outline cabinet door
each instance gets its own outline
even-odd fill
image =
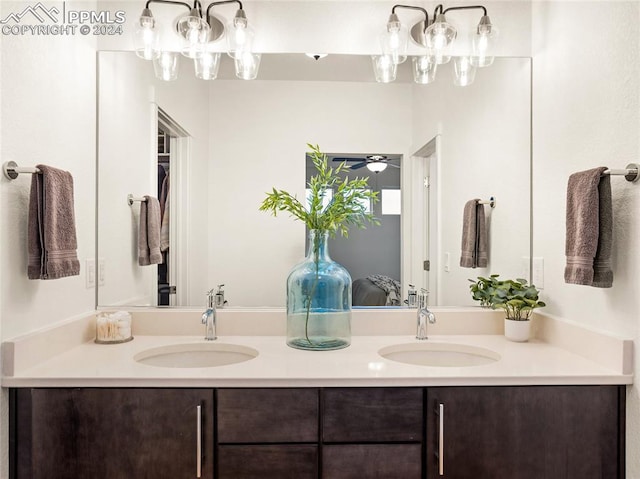
[[[622,428],[624,423],[620,406],[625,391],[615,386],[559,386],[537,387],[455,387],[429,388],[427,392],[427,475],[431,478],[440,477],[454,479],[614,479],[622,476],[624,470],[620,468],[624,451]]]
[[[79,478],[76,460],[75,414],[72,399],[72,389],[12,389],[10,395],[10,478],[15,479],[75,479]]]
[[[78,479],[169,478],[174,479],[213,478],[213,391],[196,389],[20,389],[12,391],[11,479]]]
[[[323,442],[361,442],[418,442],[422,441],[423,421],[423,390],[419,388],[332,388],[323,390]]]
[[[148,478],[169,478],[174,479],[213,478],[213,391],[209,389],[78,389],[73,392],[77,418],[77,452],[79,477],[97,479]]]

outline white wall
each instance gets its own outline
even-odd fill
[[[286,277],[292,266],[303,259],[305,248],[305,225],[283,213],[274,218],[268,213],[257,210],[268,192],[274,187],[297,194],[298,198],[304,198],[306,143],[318,144],[325,152],[359,153],[363,151],[375,151],[404,154],[411,141],[411,84],[262,81],[247,82],[218,81],[211,84],[210,98],[211,126],[210,134],[211,148],[209,183],[210,190],[209,243],[209,285],[224,283],[230,305],[255,306],[284,305]],[[234,298],[243,298],[242,303],[234,302]]]
[[[0,274],[4,279],[0,286],[0,338],[5,339],[78,315],[94,310],[94,290],[85,288],[84,259],[94,257],[95,229],[95,46],[90,38],[40,36],[40,37],[6,35],[1,37],[0,74],[0,157],[3,162],[12,160],[23,166],[34,166],[41,163],[70,171],[74,178],[76,228],[81,275],[50,281],[28,280],[26,275],[27,263],[26,237],[27,209],[31,176],[25,173],[13,181],[0,177]],[[3,389],[0,402],[0,477],[8,477],[7,393]],[[26,3],[0,2],[0,18],[24,8]],[[77,2],[83,8],[92,8],[92,2]]]
[[[640,348],[638,333],[640,322],[640,252],[636,246],[640,233],[640,183],[630,184],[621,177],[611,177],[614,206],[613,288],[603,289],[565,284],[563,278],[566,183],[570,173],[598,166],[621,168],[640,159],[640,60],[639,49],[640,2],[535,2],[533,18],[534,70],[534,177],[534,255],[545,258],[545,281],[544,298],[548,305],[544,311],[596,328],[635,337],[635,348]],[[627,389],[627,478],[640,478],[640,391],[637,384]],[[635,371],[640,370],[640,354],[636,353]]]
[[[437,235],[440,253],[432,262],[439,278],[437,305],[474,304],[468,291],[469,279],[479,275],[500,274],[502,278],[516,278],[522,275],[521,258],[529,256],[530,238],[529,194],[530,188],[530,59],[498,58],[491,67],[479,69],[473,84],[463,88],[452,85],[452,64],[440,65],[434,85],[414,85],[414,117],[413,128],[414,152],[439,133],[442,146],[437,178],[431,180],[439,189],[438,207],[441,217]],[[496,198],[496,208],[485,207],[489,240],[488,244],[489,264],[487,268],[468,269],[459,267],[461,248],[462,223],[464,204],[473,197],[485,200],[492,196]],[[444,270],[444,256],[447,252],[450,256],[450,272]]]
[[[106,259],[107,275],[104,287],[100,287],[98,305],[132,304],[156,304],[156,291],[150,290],[149,285],[155,284],[156,266],[138,266],[137,240],[140,204],[128,205],[126,201],[127,194],[131,193],[138,198],[146,194],[157,197],[157,126],[154,112],[158,106],[188,132],[190,139],[191,165],[181,185],[187,191],[189,200],[181,211],[173,211],[170,217],[175,220],[184,215],[192,217],[183,251],[187,251],[190,275],[186,280],[195,287],[188,288],[193,297],[188,299],[186,304],[204,303],[206,271],[195,266],[207,262],[206,238],[202,235],[202,226],[198,219],[207,217],[207,156],[209,147],[208,132],[208,84],[195,78],[186,59],[181,59],[181,74],[174,83],[155,80],[152,63],[138,58],[131,52],[100,52],[100,136],[99,239],[99,256]]]

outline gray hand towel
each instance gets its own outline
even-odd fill
[[[468,201],[465,205],[463,215],[463,225],[460,266],[466,268],[487,267],[488,263],[487,237],[487,233],[484,210],[484,205],[479,204],[480,199],[475,199]]]
[[[594,276],[592,286],[603,288],[608,288],[612,287],[613,279],[613,273],[611,261],[612,248],[613,244],[613,211],[611,190],[610,175],[602,175],[598,184],[599,206],[599,214],[598,245],[594,262]]]
[[[159,202],[156,198],[149,196],[145,196],[145,201],[141,202],[140,211],[140,217],[138,237],[138,262],[140,266],[162,263],[162,255],[160,251],[160,207]]]
[[[566,283],[604,287],[610,287],[612,283],[612,272],[610,266],[610,260],[612,237],[612,213],[610,179],[608,175],[602,176],[607,167],[600,167],[575,173],[569,177],[567,191],[566,220],[566,242],[565,246],[566,262],[564,277]],[[594,260],[598,254],[598,275],[594,278]]]
[[[69,172],[44,165],[36,165],[42,174],[32,174],[28,218],[27,238],[28,248],[28,278],[47,280],[79,275],[80,267],[76,252],[77,246],[74,211],[73,178]]]

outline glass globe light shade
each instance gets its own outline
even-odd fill
[[[476,67],[472,65],[470,57],[466,56],[462,56],[454,58],[454,84],[457,86],[467,86],[473,83],[475,77],[476,71]]]
[[[241,79],[248,80],[252,80],[256,78],[258,73],[261,58],[261,54],[257,53],[245,52],[243,55],[235,59],[235,64],[236,76]]]
[[[380,36],[380,43],[383,54],[390,56],[395,64],[403,63],[407,58],[407,52],[408,38],[409,36],[407,27],[401,24],[396,14],[391,14],[385,30]]]
[[[373,162],[368,162],[366,165],[367,169],[373,172],[378,173],[384,171],[387,167],[388,166],[386,162],[378,161],[371,161]]]
[[[413,66],[413,76],[415,83],[422,84],[427,84],[433,82],[435,79],[437,68],[436,58],[432,55],[425,55],[412,58]]]
[[[477,67],[486,67],[491,65],[495,59],[492,53],[495,47],[496,39],[498,35],[498,31],[491,23],[488,16],[483,16],[472,39],[473,51],[473,55],[471,59],[472,64]]]
[[[376,81],[382,83],[387,83],[395,81],[397,73],[397,66],[390,55],[374,55],[372,58],[373,67]]]
[[[205,80],[212,80],[216,79],[219,70],[221,53],[217,52],[207,52],[205,51],[198,54],[198,56],[194,59],[195,73],[197,78]]]
[[[136,27],[134,33],[134,43],[135,51],[137,56],[146,60],[151,60],[160,54],[159,45],[159,35],[155,28],[155,20],[150,10],[145,7],[139,20],[136,24]]]
[[[179,58],[179,54],[176,52],[172,52],[164,51],[166,52],[161,52],[159,56],[153,59],[154,70],[156,78],[165,81],[174,81],[178,78]]]
[[[457,31],[452,25],[447,22],[444,14],[438,14],[434,23],[429,26],[425,33],[427,46],[433,53],[438,64],[444,64],[449,62],[451,57],[448,52],[450,46],[457,35]]]

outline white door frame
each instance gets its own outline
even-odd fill
[[[155,108],[157,121],[156,130],[158,125],[171,136],[170,145],[171,156],[169,209],[170,215],[169,241],[171,245],[169,249],[169,284],[176,287],[176,294],[170,295],[170,306],[186,305],[188,300],[190,259],[188,249],[189,240],[190,208],[188,207],[189,175],[191,164],[191,138],[188,132],[183,128],[156,104]],[[157,279],[156,281],[156,297],[157,295]]]

